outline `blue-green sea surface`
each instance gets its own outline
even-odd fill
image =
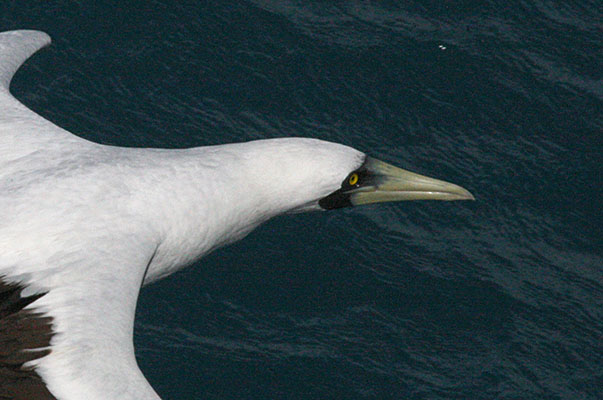
[[[135,343],[139,365],[161,397],[168,399],[600,399],[603,386],[603,244],[602,226],[603,76],[603,15],[599,1],[443,1],[411,2],[265,0],[208,2],[164,1],[96,2],[5,0],[0,5],[0,30],[26,28],[47,31],[54,43],[26,64],[13,80],[12,93],[44,117],[87,139],[112,145],[179,148],[285,136],[306,136],[344,143],[407,169],[458,183],[475,193],[476,202],[406,202],[276,218],[237,244],[218,250],[188,269],[142,290],[137,313]]]

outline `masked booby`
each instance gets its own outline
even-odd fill
[[[159,398],[136,365],[133,344],[133,324],[138,293],[141,286],[170,275],[214,249],[240,239],[264,221],[283,213],[330,209],[378,202],[421,199],[454,200],[473,199],[468,191],[456,185],[415,174],[377,160],[347,146],[313,139],[287,138],[177,150],[113,147],[86,141],[49,122],[20,103],[9,92],[10,81],[21,64],[35,52],[50,43],[49,35],[36,31],[0,32],[0,399],[115,400],[147,400]]]

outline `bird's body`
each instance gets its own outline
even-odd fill
[[[92,143],[71,134],[29,110],[10,95],[8,88],[13,74],[28,57],[51,40],[45,33],[32,31],[0,32],[0,349],[0,394],[0,398],[22,399],[32,397],[66,400],[159,399],[136,365],[132,339],[134,314],[140,286],[175,272],[218,247],[239,240],[263,222],[279,214],[387,200],[365,199],[380,193],[382,178],[377,179],[374,171],[384,167],[351,147],[313,139],[287,138],[179,150],[122,148]],[[430,192],[460,200],[471,196],[451,187]],[[352,182],[353,175],[374,183],[364,186]],[[33,338],[31,342],[15,340],[21,337]]]

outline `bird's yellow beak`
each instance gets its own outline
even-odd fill
[[[357,205],[384,202],[411,200],[475,200],[474,196],[467,190],[457,185],[417,174],[369,157],[365,163],[367,173],[371,175],[370,183],[349,192],[351,205]]]

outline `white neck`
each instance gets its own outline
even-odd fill
[[[337,189],[347,174],[363,162],[364,154],[345,146],[315,140],[290,138],[256,141],[229,145],[205,147],[178,151],[170,150],[141,150],[139,157],[152,159],[154,164],[149,167],[148,162],[139,162],[145,168],[137,174],[136,191],[146,197],[137,199],[134,209],[145,210],[146,223],[152,224],[159,237],[157,251],[146,275],[145,284],[159,279],[178,270],[218,247],[241,239],[260,224],[277,215],[289,212],[318,210],[317,201]],[[155,189],[149,191],[149,185]]]

